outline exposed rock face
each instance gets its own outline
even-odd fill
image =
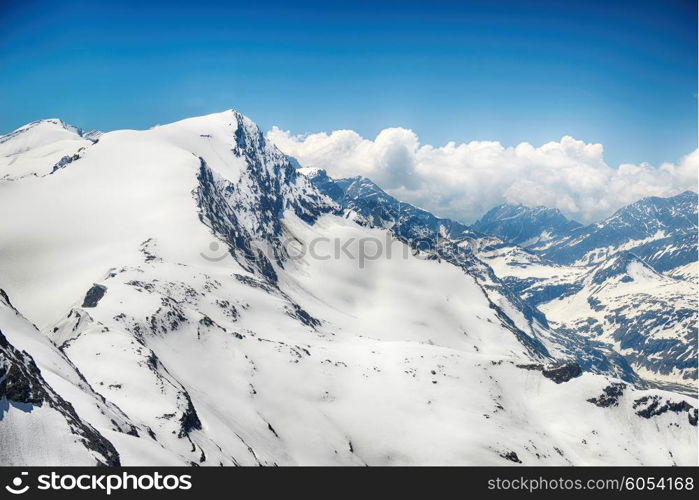
[[[10,344],[5,336],[0,330],[0,421],[3,413],[11,407],[16,406],[27,412],[31,412],[33,407],[47,407],[56,412],[62,417],[71,434],[76,437],[84,447],[85,454],[93,455],[98,465],[116,466],[120,465],[119,455],[113,445],[96,430],[78,416],[72,405],[55,392],[44,379],[34,361],[28,354],[19,351]],[[2,407],[3,401],[8,405],[7,409]]]
[[[587,401],[601,407],[619,406],[619,400],[623,395],[627,385],[623,383],[613,383],[603,389],[603,394],[595,398],[588,399]]]
[[[543,375],[557,383],[563,383],[581,375],[582,371],[580,367],[577,363],[564,363],[559,366],[555,366],[550,368],[545,368],[541,371]]]
[[[678,413],[687,413],[689,423],[693,426],[697,426],[698,412],[697,408],[684,401],[672,401],[668,399],[663,400],[660,396],[645,396],[634,401],[633,406],[637,415],[647,419],[669,412]]]
[[[103,297],[107,290],[106,286],[95,284],[87,292],[83,302],[82,307],[90,307],[88,308],[96,307],[98,303]]]
[[[503,454],[501,454],[501,457],[512,462],[514,462],[520,464],[522,463],[518,456],[515,452],[511,451],[508,452]]]
[[[183,437],[189,435],[189,433],[195,430],[201,430],[202,426],[201,422],[192,403],[191,399],[188,394],[185,393],[185,397],[187,402],[187,405],[180,419],[181,425],[181,430],[178,437]]]
[[[312,223],[322,214],[335,212],[339,209],[330,199],[320,194],[303,175],[299,175],[289,159],[266,141],[260,129],[251,120],[234,111],[235,141],[231,153],[245,161],[247,168],[241,172],[237,182],[232,182],[213,171],[201,156],[198,178],[199,184],[195,194],[200,211],[200,219],[210,227],[219,238],[228,243],[231,253],[245,268],[259,273],[273,282],[277,279],[272,262],[281,266],[286,257],[285,250],[281,244],[283,213],[288,210],[306,222]]]
[[[523,365],[518,365],[518,367],[523,369],[540,371],[542,375],[558,384],[567,382],[573,378],[578,377],[583,374],[579,365],[575,362],[559,362],[548,365],[535,364]]]

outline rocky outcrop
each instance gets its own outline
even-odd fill
[[[5,400],[11,405],[19,405],[25,408],[40,407],[46,406],[58,413],[63,417],[72,434],[81,442],[87,452],[94,456],[98,465],[115,466],[120,465],[119,455],[113,445],[93,427],[80,418],[71,404],[60,396],[43,378],[39,369],[29,354],[20,351],[10,344],[4,334],[0,330],[0,400]]]

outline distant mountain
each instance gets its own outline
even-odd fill
[[[486,247],[477,254],[492,267],[495,273],[510,290],[532,306],[544,312],[553,330],[571,338],[582,336],[611,346],[630,363],[634,370],[645,379],[663,387],[682,387],[683,391],[694,393],[697,376],[697,294],[696,271],[687,270],[687,274],[695,273],[692,280],[663,274],[632,252],[621,251],[596,264],[585,266],[567,266],[553,263],[520,248],[506,247]]]
[[[369,224],[392,229],[398,236],[415,241],[439,237],[454,240],[466,238],[475,238],[484,236],[463,223],[450,219],[438,217],[427,211],[396,199],[385,192],[371,180],[361,176],[333,180],[323,169],[300,169],[301,173],[305,174],[318,189],[343,207],[357,213],[366,219]]]
[[[47,175],[73,161],[77,160],[85,148],[95,143],[102,133],[98,131],[92,131],[86,132],[79,128],[68,124],[58,119],[46,119],[30,123],[6,135],[0,137],[0,180],[15,180],[30,176],[36,177]]]
[[[550,320],[560,327],[617,345],[619,350],[642,376],[661,384],[683,383],[688,386],[695,384],[697,379],[697,289],[693,283],[663,275],[631,252],[620,252],[592,268],[574,283],[575,290],[566,296],[562,295],[540,306]]]
[[[687,191],[669,198],[650,197],[643,199],[619,210],[610,217],[598,223],[575,229],[551,244],[540,252],[543,257],[561,264],[589,265],[601,262],[610,256],[621,251],[631,251],[660,271],[667,271],[697,260],[697,193]]]
[[[531,245],[526,252],[516,247],[484,247],[477,255],[489,263],[503,283],[532,306],[542,310],[556,331],[582,334],[614,346],[643,378],[665,387],[681,384],[685,390],[694,393],[697,376],[696,350],[697,330],[697,193],[688,191],[669,198],[649,197],[622,208],[602,222],[575,228],[554,238]],[[479,226],[481,230],[494,231],[509,223],[509,212],[495,209],[488,216],[493,226]]]
[[[580,223],[568,219],[557,209],[540,206],[531,208],[520,204],[501,204],[488,212],[473,224],[473,229],[489,235],[496,236],[506,242],[527,248],[540,246],[566,236],[576,229],[582,227]]]

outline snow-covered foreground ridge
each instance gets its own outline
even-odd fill
[[[4,290],[0,302],[0,465],[143,464],[258,465],[301,464],[697,464],[697,399],[662,390],[642,390],[616,377],[624,367],[600,350],[583,372],[571,345],[506,290],[485,264],[474,258],[455,266],[438,253],[414,256],[402,239],[322,195],[275,147],[266,143],[257,126],[231,110],[141,131],[122,130],[88,137],[56,120],[37,122],[0,139],[0,285]],[[290,255],[284,242],[327,245],[345,241],[351,250],[368,238],[389,242],[392,251],[362,264],[343,251],[329,259]]]
[[[649,197],[623,208],[606,220],[586,227],[568,220],[557,210],[519,205],[502,205],[493,209],[470,228],[457,221],[441,218],[394,198],[370,180],[362,177],[332,179],[324,170],[304,168],[299,170],[320,190],[349,211],[359,214],[372,225],[387,228],[399,238],[421,248],[432,248],[439,257],[462,267],[478,279],[494,302],[502,306],[521,328],[548,343],[548,349],[573,356],[584,370],[618,376],[636,385],[652,386],[697,395],[697,194],[689,191],[669,198]]]

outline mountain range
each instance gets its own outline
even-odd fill
[[[0,465],[178,465],[609,464],[697,464],[697,399],[688,389],[696,378],[696,310],[690,249],[676,247],[691,244],[692,195],[638,202],[664,208],[632,211],[636,218],[646,216],[643,233],[631,229],[626,237],[595,246],[606,233],[573,223],[548,210],[502,207],[474,227],[436,216],[391,197],[367,178],[333,179],[324,172],[305,170],[275,147],[249,118],[232,110],[147,129],[85,133],[58,120],[37,121],[0,138],[0,212],[0,232]],[[528,228],[516,230],[520,213]]]
[[[487,263],[491,271],[491,283],[485,284],[486,289],[496,286],[509,303],[504,308],[517,310],[549,327],[541,332],[530,331],[535,338],[563,335],[555,344],[566,345],[585,369],[613,365],[625,380],[634,381],[637,375],[651,384],[696,394],[697,366],[697,306],[696,302],[697,228],[697,194],[689,191],[670,198],[646,198],[619,210],[604,221],[586,226],[569,220],[556,209],[507,204],[495,207],[470,227],[448,219],[442,219],[392,197],[367,178],[332,179],[320,169],[302,169],[316,187],[347,209],[360,214],[372,224],[385,227],[416,245],[443,248],[451,242],[461,250],[453,261],[468,261],[467,267],[473,271],[476,262]],[[598,353],[606,347],[627,360],[632,370]],[[580,346],[580,337],[595,343]]]
[[[517,205],[505,203],[494,208],[473,224],[473,228],[481,232],[498,237],[506,242],[526,248],[532,247],[537,248],[545,245],[549,242],[556,241],[583,226],[579,223],[568,219],[557,209],[542,207],[529,208],[523,205]]]

